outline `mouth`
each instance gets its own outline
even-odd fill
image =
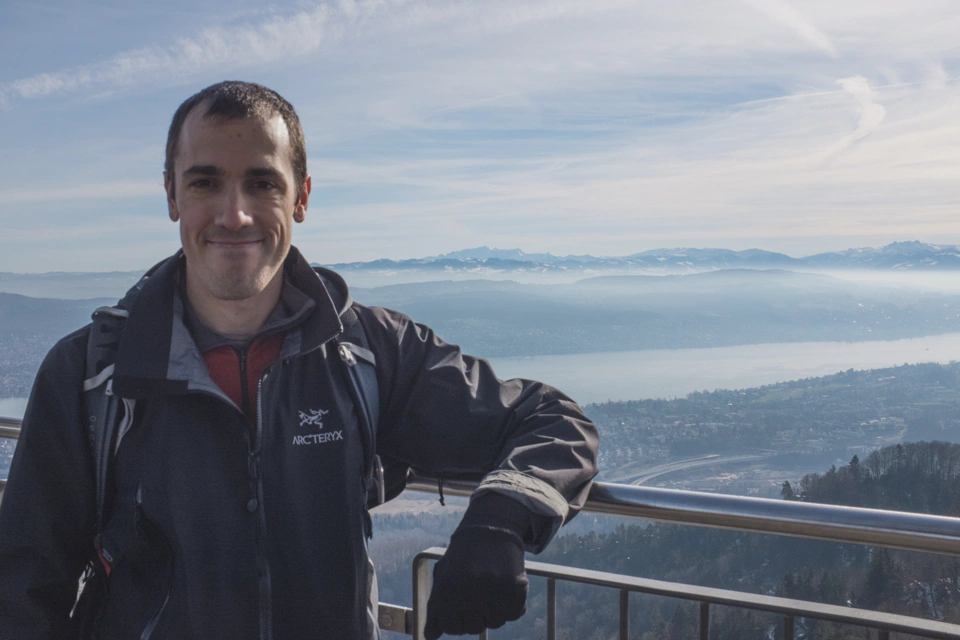
[[[256,245],[264,241],[260,239],[254,240],[207,240],[206,244],[216,247],[225,248],[241,248]]]

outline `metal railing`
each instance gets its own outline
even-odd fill
[[[960,556],[960,518],[792,501],[594,482],[583,512],[760,533],[765,533],[946,554]],[[443,479],[443,492],[448,495],[470,496],[477,484]],[[438,491],[437,479],[415,478],[407,483],[407,489],[434,493]]]
[[[16,439],[19,437],[21,420],[17,419],[4,417],[0,416],[0,437],[12,439]]]
[[[584,508],[585,512],[726,529],[895,548],[960,556],[960,518],[799,502],[622,485],[598,482],[594,483]],[[891,631],[932,638],[960,638],[960,625],[880,612],[642,578],[535,562],[526,562],[528,575],[547,577],[547,640],[556,638],[556,580],[618,589],[620,596],[620,639],[628,638],[629,592],[647,593],[698,602],[700,606],[700,639],[708,639],[711,605],[731,606],[784,615],[784,640],[793,640],[795,618],[803,617],[878,629],[880,640],[885,640]],[[413,567],[413,608],[380,603],[379,620],[382,629],[404,633],[421,640],[430,585],[429,562],[443,556],[444,549],[431,548],[415,556]],[[476,486],[474,482],[443,480],[444,494],[470,496]],[[406,485],[409,490],[438,493],[437,480],[413,476]],[[18,438],[20,421],[0,417],[0,437]]]
[[[529,561],[525,564],[527,575],[547,577],[547,640],[555,640],[557,625],[556,598],[556,581],[563,581],[617,589],[619,593],[619,639],[627,640],[629,636],[629,593],[642,593],[675,598],[699,603],[699,639],[709,639],[711,605],[722,605],[784,615],[784,637],[789,640],[794,638],[796,617],[810,618],[880,630],[880,638],[888,638],[891,631],[904,632],[930,638],[953,639],[960,637],[960,626],[941,622],[900,615],[763,595],[634,577],[599,571]],[[418,554],[413,562],[413,584],[414,606],[411,610],[410,627],[401,630],[418,640],[422,640],[427,602],[430,591],[430,562],[443,556],[445,548],[430,548]],[[398,611],[390,610],[391,619],[399,619]]]
[[[857,544],[866,544],[960,556],[960,518],[828,505],[602,483],[594,483],[583,511],[588,512],[757,533],[775,534]],[[547,640],[557,638],[556,584],[557,580],[610,588],[619,591],[619,639],[629,638],[629,593],[643,593],[699,602],[699,640],[709,640],[711,605],[721,605],[783,615],[783,640],[794,640],[796,618],[808,618],[878,630],[879,640],[888,640],[890,632],[901,632],[929,638],[960,639],[960,625],[856,608],[634,577],[612,573],[527,561],[527,574],[547,578]],[[444,548],[432,548],[418,554],[413,561],[413,608],[381,604],[381,628],[409,634],[416,640],[422,640],[427,600],[430,592],[430,561],[443,557]],[[477,483],[443,480],[445,495],[470,496]],[[406,484],[409,490],[438,493],[437,479],[416,477]]]
[[[9,418],[0,416],[0,438],[15,439],[19,439],[21,421],[18,419]],[[0,497],[1,499],[6,485],[6,478],[0,478]]]

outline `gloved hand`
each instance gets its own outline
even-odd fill
[[[426,640],[435,640],[445,633],[455,635],[469,634],[476,635],[489,628],[497,628],[524,615],[528,583],[524,567],[524,537],[531,526],[531,515],[520,503],[510,498],[491,492],[472,500],[444,555],[435,565],[432,591],[428,602],[425,635]]]

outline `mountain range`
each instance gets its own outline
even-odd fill
[[[344,274],[351,287],[370,287],[423,281],[489,279],[536,283],[571,283],[584,278],[598,276],[643,275],[655,276],[692,274],[732,269],[804,271],[808,272],[873,271],[960,273],[960,247],[952,245],[934,245],[914,241],[893,243],[879,248],[859,248],[795,258],[784,254],[757,249],[738,251],[710,248],[656,249],[619,257],[583,255],[554,256],[548,253],[526,253],[519,249],[495,249],[481,247],[417,259],[396,260],[384,259],[365,262],[322,264]],[[55,272],[31,274],[0,272],[0,291],[30,296],[68,299],[102,297],[120,297],[141,275],[142,271],[112,272]]]
[[[334,269],[343,271],[376,269],[449,271],[477,269],[539,271],[623,270],[684,273],[733,268],[811,270],[846,269],[939,270],[960,270],[960,247],[953,245],[935,245],[914,241],[893,243],[879,248],[859,248],[795,258],[785,254],[756,249],[738,251],[710,248],[656,249],[618,257],[583,255],[555,256],[549,253],[526,253],[519,249],[492,249],[486,246],[417,259],[330,264]]]

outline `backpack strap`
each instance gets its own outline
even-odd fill
[[[135,406],[135,400],[116,397],[111,389],[114,366],[122,332],[134,302],[149,277],[164,265],[168,259],[164,259],[153,266],[127,292],[117,305],[100,307],[93,312],[91,329],[87,340],[85,377],[83,385],[83,401],[95,471],[97,511],[97,547],[104,524],[110,495],[107,489],[113,457],[123,437],[132,425]],[[123,413],[121,421],[116,420],[122,406]]]
[[[363,433],[365,464],[365,476],[367,483],[367,505],[368,509],[386,502],[383,464],[376,452],[376,436],[379,417],[379,391],[376,373],[376,357],[370,349],[366,333],[352,305],[341,317],[344,329],[337,339],[339,355],[345,364],[348,387],[355,404]]]
[[[112,376],[121,333],[129,313],[121,307],[102,307],[93,312],[93,321],[87,343],[86,372],[83,388],[83,400],[95,472],[96,494],[96,543],[99,553],[99,538],[104,526],[109,494],[107,487],[109,482],[113,456],[122,437],[128,431],[133,419],[134,401],[116,396],[112,390]],[[117,419],[122,410],[122,418]]]

